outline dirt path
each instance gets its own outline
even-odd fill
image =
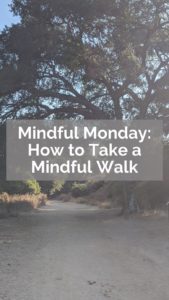
[[[106,299],[121,300],[169,300],[169,225],[166,218],[146,219],[133,219],[126,220],[113,216],[111,211],[104,212],[87,206],[67,203],[50,202],[48,206],[33,214],[11,219],[0,220],[0,300],[102,300]]]

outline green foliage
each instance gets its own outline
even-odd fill
[[[77,182],[73,183],[71,187],[72,196],[75,197],[79,197],[86,196],[93,193],[94,192],[95,192],[99,189],[104,185],[104,182],[102,181],[94,182],[96,181],[91,181],[82,183]]]
[[[36,194],[40,194],[41,189],[39,183],[35,180],[28,180],[24,182],[22,181],[8,181],[10,182],[5,181],[1,181],[0,185],[1,189],[1,192],[7,192],[9,194],[26,194],[28,193],[38,195]]]
[[[63,189],[64,185],[64,181],[54,181],[53,183],[52,181],[52,186],[50,190],[50,195],[54,195],[55,194],[56,195],[60,193]]]
[[[168,59],[169,51],[169,8],[167,0],[162,1],[132,0],[125,1],[99,0],[87,1],[73,0],[48,0],[42,1],[26,0],[22,1],[14,0],[12,7],[13,12],[21,17],[21,23],[4,30],[0,35],[0,53],[1,57],[0,66],[0,79],[1,83],[0,90],[0,108],[1,120],[4,121],[8,118],[45,118],[50,117],[57,118],[74,118],[81,117],[102,119],[143,118],[161,118],[161,105],[163,105],[163,116],[167,120],[168,114],[164,109],[168,107],[169,101],[166,93],[162,96],[169,88],[169,63]],[[16,99],[11,106],[11,98]]]
[[[168,133],[169,79],[169,11],[168,0],[141,0],[116,1],[108,0],[88,0],[84,1],[78,0],[47,0],[43,1],[37,0],[13,0],[12,11],[21,17],[21,23],[4,30],[0,35],[0,123],[4,123],[9,118],[20,119],[24,118],[43,119],[47,118],[62,119],[78,118],[93,119],[163,119],[166,133]],[[0,129],[0,191],[6,191],[10,193],[22,193],[26,191],[33,193],[41,192],[36,182],[5,182],[5,128]],[[151,201],[153,207],[154,199],[161,199],[155,184],[147,183],[143,188],[139,187],[136,191],[142,195],[139,199],[150,197],[147,201]],[[72,185],[56,183],[43,184],[43,190],[53,193],[65,190],[69,191]],[[77,195],[85,195],[92,191],[92,186],[87,183],[76,184],[72,188],[72,194]],[[124,196],[121,183],[113,183],[109,194],[109,198],[118,196],[120,200]],[[160,183],[159,190],[164,198],[167,193],[165,187],[167,183]],[[168,160],[168,156],[164,158],[167,171]]]
[[[52,188],[53,182],[51,181],[39,181],[40,189],[41,187],[41,192],[45,194],[50,195],[50,192]]]
[[[40,194],[41,190],[39,183],[35,180],[28,180],[24,183],[25,185],[24,191],[25,193],[36,194],[34,195]]]
[[[72,187],[72,196],[76,198],[77,197],[85,196],[89,194],[88,185],[88,183],[74,183]]]
[[[67,194],[71,192],[73,184],[75,183],[71,181],[66,181],[64,184],[62,191],[62,193],[63,193]]]
[[[20,194],[25,193],[25,183],[21,181],[9,181],[11,182],[4,181],[3,186],[3,191],[4,191],[10,194]]]

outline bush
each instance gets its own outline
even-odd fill
[[[16,214],[19,212],[30,211],[39,207],[46,204],[47,200],[47,196],[44,194],[35,195],[31,194],[17,195],[19,194],[11,195],[6,194],[8,193],[3,193],[1,194],[0,195],[0,215],[11,215]]]
[[[74,183],[72,187],[72,196],[76,198],[77,197],[85,196],[89,194],[88,183]]]
[[[75,183],[71,181],[66,181],[64,184],[63,188],[61,192],[66,194],[71,192],[73,184]]]
[[[8,181],[1,182],[0,187],[0,192],[6,192],[11,195],[16,194],[25,194],[29,193],[31,194],[35,194],[35,195],[40,193],[41,191],[41,189],[39,183],[35,180],[28,180],[24,182],[22,181],[12,181],[6,182]]]
[[[25,183],[24,193],[28,193],[37,195],[40,194],[41,190],[39,183],[35,180],[27,180]]]
[[[64,181],[54,181],[52,184],[52,186],[50,190],[50,195],[59,194],[62,190],[64,186]]]
[[[45,194],[50,195],[50,192],[52,188],[53,182],[51,181],[39,181],[39,184],[41,188],[41,192]]]
[[[72,184],[72,189],[71,187],[72,192],[72,196],[76,198],[76,197],[80,197],[87,196],[95,192],[101,188],[104,184],[104,182],[102,181],[94,182],[96,181],[88,181],[90,182],[86,182],[80,183],[76,182]]]
[[[23,194],[24,192],[25,186],[24,182],[18,181],[11,181],[9,182],[4,182],[3,187],[3,191],[7,192],[9,194]]]

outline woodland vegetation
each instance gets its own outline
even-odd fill
[[[14,14],[20,16],[20,22],[4,29],[0,35],[0,117],[1,131],[0,162],[1,190],[12,192],[20,183],[13,184],[5,182],[5,123],[7,119],[122,119],[159,119],[164,121],[164,133],[168,135],[169,123],[169,5],[168,0],[45,0],[13,0],[11,8]],[[149,202],[153,199],[166,201],[168,194],[168,175],[162,183],[135,183],[134,187],[139,186],[139,191],[142,191],[142,198]],[[112,183],[112,197],[120,190],[124,211],[126,208],[129,191],[133,185]],[[167,168],[168,154],[165,157],[165,167]],[[42,189],[44,189],[45,183],[42,183]],[[164,153],[168,153],[167,147]]]

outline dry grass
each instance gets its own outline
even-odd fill
[[[30,211],[39,207],[46,204],[47,200],[47,196],[44,194],[34,195],[30,194],[20,195],[8,195],[7,193],[3,193],[1,194],[0,195],[0,214],[1,216],[8,215],[14,215],[18,213],[19,212]]]

